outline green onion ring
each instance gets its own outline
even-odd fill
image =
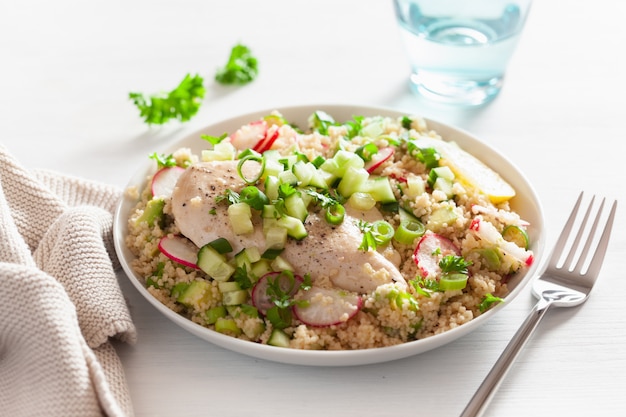
[[[336,203],[326,207],[325,218],[328,223],[334,225],[338,225],[342,223],[344,219],[345,215],[345,208],[341,203]]]
[[[398,227],[393,237],[399,242],[403,244],[412,244],[416,238],[421,237],[425,232],[425,227],[421,222],[413,220],[409,220],[407,221],[403,221]]]
[[[389,223],[383,220],[379,220],[372,223],[371,230],[377,244],[382,245],[387,244],[391,240],[394,235],[394,231],[393,226]]]
[[[266,162],[264,157],[260,155],[249,154],[239,160],[237,167],[237,171],[239,175],[244,181],[245,183],[250,185],[255,183],[263,176],[265,169]],[[250,179],[245,177],[242,169],[244,164],[249,161],[257,162],[261,164],[261,168],[258,173],[255,177]]]

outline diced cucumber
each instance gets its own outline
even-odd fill
[[[293,166],[293,172],[297,178],[300,186],[308,186],[310,183],[314,175],[317,170],[314,165],[309,162],[297,161]]]
[[[356,153],[340,150],[331,158],[336,162],[336,172],[332,172],[339,177],[343,177],[347,175],[348,168],[360,169],[364,167],[364,162]]]
[[[384,204],[396,202],[396,198],[394,194],[390,183],[388,177],[374,177],[367,180],[363,187],[362,191],[370,194],[375,200]]]
[[[280,182],[278,176],[267,176],[265,180],[265,193],[269,200],[272,201],[278,199],[279,195],[279,188]]]
[[[428,219],[426,226],[429,230],[435,231],[439,230],[446,225],[451,225],[458,219],[458,215],[451,206],[442,206],[442,207],[435,209],[431,214]]]
[[[271,263],[271,269],[274,271],[293,271],[294,269],[292,265],[283,258],[279,256],[277,256]]]
[[[236,267],[244,267],[245,265],[247,271],[249,271],[251,267],[252,263],[257,262],[261,257],[260,250],[256,247],[251,247],[242,249],[234,258]]]
[[[266,247],[269,249],[284,249],[287,239],[288,233],[286,228],[278,226],[274,227],[270,227],[266,229],[265,233]]]
[[[241,286],[237,282],[233,281],[225,281],[223,282],[218,282],[218,287],[221,293],[223,293],[241,290]]]
[[[441,191],[449,198],[453,197],[454,194],[453,189],[453,182],[449,180],[442,177],[438,177],[435,181],[433,187],[433,189]]]
[[[376,201],[371,194],[362,192],[355,192],[349,197],[348,202],[351,207],[357,210],[366,211],[372,209],[376,205]]]
[[[220,254],[208,244],[200,249],[198,253],[198,260],[197,264],[199,268],[216,281],[227,281],[234,272],[235,268],[227,262],[226,257]]]
[[[278,175],[278,179],[280,184],[290,184],[294,186],[298,185],[298,179],[295,174],[291,171],[283,171]]]
[[[234,319],[230,319],[225,317],[221,317],[216,320],[215,325],[215,331],[226,334],[231,334],[237,336],[242,333],[241,329],[238,327]]]
[[[252,233],[254,229],[254,227],[251,219],[252,217],[251,209],[249,205],[245,203],[237,203],[231,204],[228,208],[228,214],[230,222],[231,227],[233,231],[236,235],[242,235]]]
[[[300,219],[290,216],[285,215],[277,220],[277,225],[286,229],[289,236],[290,236],[298,240],[304,239],[308,234],[308,233],[303,223]]]
[[[273,329],[269,339],[268,340],[268,345],[287,348],[290,346],[290,337],[283,331],[279,329]]]
[[[237,290],[235,291],[230,291],[222,293],[222,302],[225,306],[229,306],[238,305],[245,303],[248,299],[249,294],[247,290]]]
[[[365,184],[369,177],[369,173],[363,168],[350,167],[346,170],[345,174],[337,186],[337,190],[340,194],[346,198],[349,198],[352,194],[356,192],[363,191],[364,184]]]
[[[150,227],[154,226],[155,222],[160,222],[163,216],[163,210],[165,203],[164,199],[158,198],[154,198],[156,199],[149,200],[141,216],[137,217],[135,224],[138,225],[145,221]]]
[[[298,219],[303,222],[308,215],[308,210],[306,205],[304,201],[298,193],[294,193],[284,199],[285,207],[286,210],[289,215]]]
[[[262,259],[257,262],[253,264],[250,271],[249,270],[249,275],[252,275],[254,277],[259,278],[267,273],[272,271],[271,264],[269,260],[266,259]]]
[[[200,309],[202,304],[205,304],[211,301],[212,297],[211,284],[205,280],[195,280],[188,285],[185,290],[181,292],[177,299],[178,302],[189,308]]]
[[[227,312],[225,306],[221,305],[219,306],[213,307],[209,309],[205,312],[205,320],[207,324],[214,324],[217,322],[218,318],[222,318],[226,317]]]
[[[420,177],[416,176],[409,176],[407,179],[405,194],[410,198],[415,198],[421,195],[425,192],[425,184],[424,180]]]

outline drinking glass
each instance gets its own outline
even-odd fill
[[[394,0],[394,8],[411,67],[410,83],[414,91],[423,96],[437,101],[458,105],[477,106],[492,100],[502,88],[506,68],[518,44],[532,1],[528,0]]]

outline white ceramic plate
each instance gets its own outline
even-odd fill
[[[137,290],[159,311],[178,325],[199,337],[224,348],[257,358],[291,364],[318,366],[345,366],[378,363],[409,357],[442,346],[471,332],[489,320],[509,303],[501,303],[486,313],[459,327],[428,338],[390,347],[347,351],[308,351],[280,348],[246,341],[227,336],[201,326],[175,313],[163,305],[149,293],[143,285],[141,277],[134,273],[130,266],[133,256],[123,243],[127,232],[127,218],[136,202],[126,196],[118,205],[114,221],[114,234],[115,248],[124,270]],[[530,222],[529,234],[532,238],[531,248],[535,255],[535,262],[525,273],[516,275],[509,283],[510,293],[506,298],[507,302],[516,297],[538,268],[544,247],[545,234],[542,208],[533,188],[524,175],[504,156],[466,132],[432,120],[427,120],[429,127],[435,130],[445,139],[457,142],[462,148],[475,155],[497,172],[515,188],[517,194],[511,202],[512,208],[520,214],[522,218]],[[324,110],[340,122],[349,120],[356,116],[401,116],[406,114],[383,108],[337,105],[308,105],[264,110],[239,116],[214,124],[178,141],[169,149],[155,151],[167,154],[181,147],[188,147],[197,153],[206,148],[206,143],[198,137],[202,134],[219,135],[232,132],[242,125],[266,115],[273,110],[279,110],[287,120],[301,127],[307,128],[307,119],[315,110]],[[154,168],[152,161],[147,161],[145,168],[139,170],[128,184],[142,189],[148,176]]]

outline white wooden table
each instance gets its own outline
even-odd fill
[[[626,69],[624,54],[626,3],[608,0],[557,2],[536,1],[500,96],[487,107],[473,110],[449,110],[418,99],[407,90],[408,67],[399,38],[390,1],[308,1],[94,0],[88,1],[0,0],[0,141],[29,168],[46,168],[123,186],[150,153],[207,124],[231,116],[263,108],[312,103],[338,103],[383,106],[430,117],[465,128],[499,150],[524,171],[543,202],[550,248],[580,189],[620,200],[615,230],[599,283],[588,302],[579,308],[551,312],[511,372],[485,415],[489,416],[576,416],[623,415],[626,411],[626,317],[624,313],[626,236],[624,169]],[[243,416],[248,414],[282,416],[457,416],[534,303],[528,288],[487,325],[447,346],[410,358],[384,364],[341,368],[319,368],[284,365],[250,358],[213,346],[177,327],[146,302],[120,273],[119,277],[140,335],[136,346],[119,345],[137,416]],[[198,115],[190,123],[147,128],[127,98],[128,91],[152,91],[173,88],[186,72],[199,73],[209,79],[226,59],[231,47],[239,41],[251,47],[260,64],[260,77],[246,87],[224,88],[209,82],[206,99]]]

